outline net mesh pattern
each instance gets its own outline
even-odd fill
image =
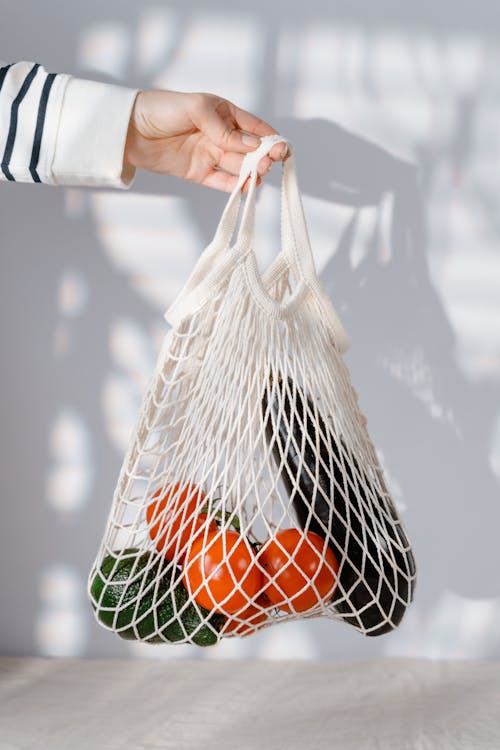
[[[255,293],[246,261],[239,262],[217,293],[167,334],[120,474],[103,539],[89,578],[89,593],[98,623],[124,638],[154,643],[190,643],[209,646],[222,638],[245,636],[279,622],[300,618],[326,617],[344,621],[365,635],[379,635],[397,627],[413,597],[416,569],[410,544],[390,496],[347,369],[324,318],[321,299],[309,288],[283,314],[270,312]],[[265,292],[284,307],[296,283],[287,267]]]

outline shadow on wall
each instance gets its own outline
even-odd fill
[[[101,630],[92,626],[89,606],[82,593],[98,540],[108,512],[121,459],[111,441],[103,412],[103,388],[113,363],[110,351],[110,323],[123,313],[148,325],[152,318],[151,309],[131,291],[127,281],[99,249],[99,243],[88,215],[72,220],[65,217],[63,190],[44,187],[31,189],[36,196],[28,195],[29,221],[3,221],[1,265],[2,293],[1,339],[3,346],[3,413],[4,447],[1,454],[2,496],[7,515],[0,552],[0,568],[8,571],[1,615],[1,653],[36,653],[42,642],[50,643],[49,653],[58,649],[58,624],[70,623],[84,630],[77,652],[91,631],[92,655],[122,653],[122,644],[112,644]],[[80,417],[91,438],[91,480],[81,507],[52,509],[47,504],[46,481],[50,455],[47,447],[52,425],[61,408],[68,407]],[[90,291],[85,313],[71,322],[69,351],[57,357],[58,304],[60,272],[67,267],[78,268]],[[44,599],[48,605],[69,585],[72,570],[78,575],[79,591],[68,610],[54,606],[52,616],[43,617]],[[1,206],[5,217],[16,216],[24,186],[3,186]],[[62,569],[52,582],[46,580],[48,571],[62,559],[67,567],[67,576]],[[37,244],[33,243],[33,227],[39,227]],[[84,623],[75,614],[85,612]]]
[[[360,207],[380,203],[387,190],[394,195],[389,257],[377,224],[366,253],[354,269],[351,262],[360,210],[355,211],[335,252],[321,274],[322,282],[343,318],[353,344],[347,358],[355,383],[362,384],[361,406],[370,403],[370,429],[390,474],[396,477],[407,509],[405,519],[417,551],[420,578],[418,592],[419,604],[430,611],[445,588],[465,598],[498,597],[500,588],[493,572],[499,568],[500,558],[497,529],[500,522],[499,487],[487,457],[498,404],[498,386],[466,381],[455,360],[455,337],[429,275],[426,259],[424,215],[417,171],[413,166],[337,126],[322,121],[302,122],[283,121],[282,129],[297,143],[313,144],[300,166],[301,186],[321,198]]]
[[[499,518],[498,487],[487,461],[486,447],[493,428],[497,391],[489,386],[466,382],[454,360],[454,336],[427,271],[423,214],[415,167],[335,125],[324,121],[281,120],[276,126],[296,144],[300,183],[304,194],[350,205],[356,209],[320,278],[343,318],[352,341],[347,358],[362,403],[370,404],[369,426],[390,478],[395,478],[405,505],[405,522],[415,544],[419,566],[418,609],[430,613],[445,589],[470,598],[498,596],[494,570],[499,569],[496,536]],[[4,645],[19,639],[19,611],[28,630],[22,634],[26,643],[39,613],[36,588],[40,570],[62,558],[84,578],[102,532],[121,458],[109,440],[102,408],[102,387],[113,364],[108,350],[111,321],[122,313],[132,317],[145,329],[150,328],[156,316],[99,251],[99,242],[89,215],[70,221],[64,218],[61,193],[41,188],[30,220],[43,228],[41,244],[33,254],[30,224],[10,226],[2,239],[12,250],[4,257],[3,341],[7,343],[8,379],[24,397],[15,414],[16,435],[3,455],[4,497],[19,497],[18,476],[7,469],[19,463],[19,455],[9,453],[23,442],[30,457],[30,472],[23,475],[23,504],[13,512],[13,522],[22,525],[23,542],[34,554],[16,569],[15,586],[9,591],[11,606],[2,614]],[[46,444],[49,424],[61,403],[71,403],[85,418],[92,437],[95,478],[88,504],[74,519],[49,517],[37,481],[46,474],[47,457],[40,447]],[[62,363],[50,360],[55,326],[54,303],[58,270],[69,262],[79,267],[91,290],[90,305],[74,331],[78,345]],[[376,227],[365,254],[354,268],[351,260],[360,208],[378,204],[388,191],[394,195],[390,256]],[[124,645],[95,626],[87,612],[88,650],[92,655],[121,653]],[[200,231],[208,239],[221,197],[209,195],[205,211],[199,212],[196,198],[190,214],[201,222]],[[3,208],[15,210],[17,188],[4,190]],[[4,566],[15,557],[12,548],[3,543]],[[370,642],[369,654],[383,652],[383,640]],[[33,358],[43,365],[33,389]],[[18,287],[22,284],[27,300],[20,310]],[[19,346],[35,339],[40,350]]]
[[[455,336],[428,274],[424,206],[434,154],[421,150],[422,171],[329,121],[273,117],[279,82],[275,57],[278,23],[269,24],[261,62],[268,75],[262,77],[256,110],[296,145],[300,187],[305,195],[353,208],[353,214],[320,277],[351,335],[351,348],[346,357],[362,406],[367,405],[370,430],[398,499],[404,503],[404,520],[415,546],[419,570],[416,608],[422,619],[430,618],[445,590],[470,598],[500,596],[495,574],[499,569],[497,533],[500,511],[498,484],[488,463],[488,449],[499,399],[498,386],[466,381],[455,359]],[[72,219],[65,216],[63,190],[2,185],[1,332],[4,384],[2,406],[4,445],[0,458],[6,518],[0,552],[0,567],[12,572],[2,580],[0,647],[2,653],[35,653],[39,646],[33,632],[40,613],[39,573],[60,559],[78,574],[82,589],[102,533],[122,457],[110,439],[102,406],[102,387],[113,365],[109,343],[111,323],[120,314],[135,320],[144,331],[151,331],[159,317],[104,254],[94,218],[87,210]],[[51,424],[61,404],[70,404],[84,419],[91,438],[93,477],[87,503],[75,513],[48,514],[44,486],[49,458],[46,447]],[[173,179],[141,174],[133,191],[181,197],[205,244],[210,240],[226,197]],[[59,277],[68,264],[80,270],[90,290],[86,311],[72,325],[75,345],[68,357],[56,361],[52,353],[57,322],[56,302]],[[352,658],[384,654],[386,639],[367,641],[347,629],[327,623],[313,632],[326,635],[317,645],[318,656]],[[127,654],[125,644],[94,625],[88,602],[81,595],[75,606],[85,613],[81,650],[93,656]],[[363,208],[379,206],[388,194],[393,197],[391,236],[388,244],[378,222],[362,256],[353,264]],[[69,20],[63,51],[71,61],[78,32],[76,22]],[[468,147],[467,132],[462,128],[450,148],[460,164]],[[242,644],[242,655],[257,655],[266,633]],[[136,12],[121,5],[109,13],[133,24]],[[97,6],[79,16],[82,25],[93,23],[101,14]],[[178,40],[190,16],[181,12]],[[473,102],[463,101],[463,107],[469,118]],[[277,185],[277,170],[269,177]],[[175,44],[168,55],[176,57]],[[147,78],[135,84],[150,85]],[[91,72],[88,77],[106,79]]]

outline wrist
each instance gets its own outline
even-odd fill
[[[143,91],[139,91],[136,96],[131,110],[124,151],[124,166],[130,166],[136,168],[141,167],[138,162],[137,143],[140,136],[137,125],[140,107]]]

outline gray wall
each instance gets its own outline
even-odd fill
[[[130,192],[97,191],[2,184],[0,208],[1,473],[3,518],[0,527],[0,653],[101,656],[128,654],[164,658],[284,657],[337,659],[387,656],[500,657],[499,521],[500,429],[500,12],[494,2],[346,3],[210,2],[210,13],[202,2],[18,2],[1,2],[1,58],[36,60],[53,70],[140,86],[217,92],[264,117],[294,142],[311,237],[320,275],[352,338],[347,361],[373,436],[419,559],[417,600],[397,634],[367,640],[339,624],[317,620],[272,628],[258,636],[201,653],[186,647],[131,647],[96,627],[85,596],[85,579],[102,533],[127,437],[164,330],[162,314],[213,232],[226,196],[169,178],[140,174]],[[277,168],[260,191],[258,253],[263,264],[276,252],[278,228]]]

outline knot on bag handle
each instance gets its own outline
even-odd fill
[[[284,161],[293,151],[290,141],[286,138],[279,134],[274,134],[261,137],[261,143],[255,150],[247,153],[244,157],[240,172],[238,184],[240,190],[247,178],[251,173],[257,171],[257,166],[261,158],[269,153],[274,145],[278,143],[284,143],[287,147],[287,152],[283,158]]]

